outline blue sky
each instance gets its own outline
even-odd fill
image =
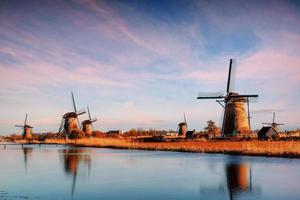
[[[80,0],[76,1],[0,1],[0,102],[0,134],[21,132],[13,126],[24,121],[25,112],[29,114],[29,123],[35,127],[35,132],[57,131],[62,115],[72,109],[70,91],[74,92],[78,108],[90,107],[93,116],[100,120],[94,124],[98,130],[139,128],[176,129],[178,122],[183,121],[183,112],[186,112],[190,129],[202,130],[207,120],[211,119],[220,124],[222,108],[213,101],[200,101],[196,99],[199,91],[225,92],[229,58],[236,58],[236,76],[235,91],[242,93],[258,93],[260,96],[256,103],[251,104],[253,128],[261,128],[261,122],[272,120],[272,112],[276,110],[278,121],[286,124],[282,129],[289,129],[300,127],[300,10],[299,3],[292,1],[116,1],[105,1]],[[81,116],[83,121],[87,116]]]

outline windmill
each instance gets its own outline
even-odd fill
[[[272,123],[262,123],[262,124],[271,126],[272,127],[277,130],[279,129],[278,126],[283,125],[285,124],[280,123],[276,123],[275,120],[275,112],[273,112],[273,119]]]
[[[23,129],[23,136],[22,134],[23,139],[28,140],[32,140],[32,129],[33,127],[27,124],[27,120],[28,114],[26,114],[25,118],[24,125],[15,125],[15,127],[19,127]]]
[[[217,93],[202,95],[200,93],[197,99],[216,99],[216,102],[222,106],[224,110],[224,113],[222,125],[222,136],[228,136],[238,134],[250,133],[251,129],[250,124],[249,99],[256,98],[259,96],[256,94],[245,94],[241,95],[237,93],[232,91],[231,85],[232,69],[233,59],[230,59],[226,93],[225,95],[221,93]],[[247,112],[245,109],[245,103],[247,103]]]
[[[185,136],[188,130],[186,119],[185,112],[184,114],[184,122],[179,123],[178,126],[178,135],[181,136]]]
[[[88,114],[89,118],[88,120],[84,120],[82,123],[82,129],[86,135],[87,136],[91,136],[93,131],[93,127],[92,123],[98,120],[96,119],[98,118],[91,118],[91,113],[90,115],[89,107],[87,107]]]
[[[77,131],[80,129],[80,124],[78,116],[83,114],[87,112],[83,109],[79,110],[79,111],[77,110],[74,97],[73,92],[71,92],[72,101],[73,103],[73,107],[74,111],[65,113],[62,118],[61,123],[59,129],[59,133],[62,133],[66,136],[64,137],[69,137],[72,132]]]

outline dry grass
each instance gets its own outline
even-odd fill
[[[131,149],[154,150],[168,151],[191,152],[219,153],[245,155],[267,156],[286,157],[295,157],[300,158],[300,141],[234,141],[205,141],[167,142],[133,142],[128,139],[100,138],[85,138],[81,139],[77,139],[75,144],[75,140],[67,140],[68,144],[79,146],[94,147],[116,148],[123,149]],[[60,139],[61,140],[55,139],[57,140],[46,140],[45,143],[57,143],[59,144],[64,143],[64,140]]]

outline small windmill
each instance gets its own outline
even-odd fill
[[[92,123],[98,120],[96,119],[98,118],[91,118],[91,113],[90,115],[89,107],[87,107],[88,114],[89,118],[88,120],[84,120],[82,123],[82,129],[86,135],[87,136],[91,136],[93,131],[93,127]]]
[[[66,113],[63,115],[59,129],[59,133],[63,133],[65,137],[69,137],[72,132],[74,131],[78,131],[80,128],[80,124],[78,116],[83,114],[87,112],[83,109],[79,110],[79,111],[77,110],[73,93],[72,91],[71,94],[73,105],[74,111]]]
[[[204,95],[200,94],[197,99],[216,99],[216,102],[220,104],[224,109],[224,115],[222,125],[222,135],[225,136],[234,135],[240,133],[250,133],[251,128],[250,127],[250,123],[249,100],[252,98],[256,98],[259,96],[256,94],[247,94],[241,95],[237,93],[232,91],[231,85],[232,69],[233,59],[230,59],[228,78],[227,83],[226,94],[220,93],[213,93]],[[247,111],[248,115],[247,116],[244,104],[247,103]]]
[[[280,129],[277,127],[285,124],[280,123],[276,123],[275,120],[275,112],[273,112],[273,119],[272,123],[262,123],[262,124],[271,126],[272,127],[277,130]]]
[[[178,135],[181,136],[185,136],[188,130],[188,126],[187,125],[185,113],[184,114],[184,122],[179,123],[178,126]]]
[[[32,140],[32,129],[33,127],[27,124],[27,120],[28,114],[26,114],[25,118],[24,125],[15,125],[15,127],[19,127],[23,129],[23,136],[22,134],[23,139],[28,140]]]

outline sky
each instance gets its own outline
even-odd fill
[[[113,129],[127,130],[132,128],[176,130],[178,123],[182,121],[184,111],[190,129],[202,130],[210,119],[221,125],[222,108],[213,100],[196,100],[198,92],[225,92],[229,62],[229,58],[234,58],[236,71],[234,91],[244,94],[259,94],[259,98],[250,104],[252,129],[262,128],[262,122],[271,122],[272,112],[276,111],[276,121],[284,124],[282,130],[300,128],[300,1],[195,1],[183,0],[157,1],[153,0],[109,1],[78,0],[72,1],[0,1],[0,134],[21,133],[14,125],[24,123],[25,112],[29,114],[27,123],[34,127],[34,132],[58,131],[62,115],[73,110],[70,92],[73,91],[78,109],[90,107],[91,116],[99,119],[94,125],[95,129],[105,131]],[[88,115],[80,115],[80,121],[86,119]]]

